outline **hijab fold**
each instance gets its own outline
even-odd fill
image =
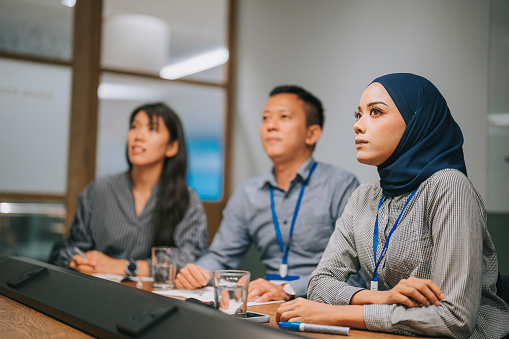
[[[463,143],[463,137],[460,127],[453,119],[445,99],[434,85],[423,77],[408,73],[395,73],[382,76],[373,81],[381,84],[387,91],[396,105],[406,124],[405,130],[395,150],[385,162],[378,166],[378,171],[383,194],[388,197],[394,197],[411,191],[436,172],[447,168],[456,169],[467,175],[462,147]]]

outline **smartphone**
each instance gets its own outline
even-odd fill
[[[270,318],[270,316],[266,314],[265,314],[249,311],[246,312],[246,317],[241,319],[245,319],[250,321],[263,323],[265,322],[269,322]]]

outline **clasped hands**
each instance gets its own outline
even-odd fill
[[[110,257],[99,251],[96,250],[86,251],[85,255],[87,256],[88,260],[77,254],[73,256],[69,263],[69,267],[78,271],[82,273],[90,274],[99,273],[106,273],[117,274],[121,275],[126,273],[123,267],[125,260],[117,259]]]
[[[264,279],[260,278],[249,283],[248,301],[254,300],[258,303],[276,300],[289,300],[290,298],[288,294],[283,289],[282,285],[273,284]],[[196,289],[207,285],[211,277],[210,271],[193,264],[188,264],[180,270],[176,277],[175,284],[176,287],[182,289]]]

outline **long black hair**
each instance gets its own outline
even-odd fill
[[[129,124],[131,125],[136,114],[141,111],[145,112],[151,121],[157,120],[161,116],[170,134],[168,144],[178,140],[178,151],[176,155],[165,159],[159,182],[159,192],[154,213],[152,217],[152,223],[154,230],[153,246],[174,246],[174,235],[176,227],[183,218],[188,207],[190,198],[186,180],[187,172],[187,151],[184,133],[181,121],[177,114],[169,107],[165,103],[157,103],[145,104],[134,109],[130,117]],[[133,168],[126,151],[127,161],[129,165],[129,172]]]

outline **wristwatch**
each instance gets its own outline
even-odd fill
[[[139,268],[135,260],[133,259],[128,259],[125,264],[125,271],[127,276],[136,276],[139,271]]]
[[[284,292],[285,292],[289,295],[290,299],[288,300],[291,300],[295,299],[296,295],[295,291],[294,290],[291,286],[290,284],[286,283],[284,285],[283,283],[283,288]]]

